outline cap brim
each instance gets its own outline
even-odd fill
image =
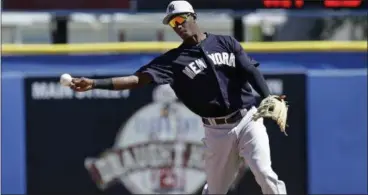
[[[169,23],[170,18],[174,15],[176,14],[169,14],[165,16],[162,22],[165,26],[166,25]]]

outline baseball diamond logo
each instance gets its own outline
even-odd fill
[[[173,100],[174,96],[168,93],[168,88],[164,86],[159,86],[154,92],[154,97],[155,101],[138,110],[121,128],[118,134],[113,148],[108,150],[99,158],[88,158],[84,161],[86,167],[99,188],[105,189],[114,183],[119,182],[123,183],[128,190],[135,194],[191,194],[195,193],[202,187],[205,182],[204,164],[203,160],[204,154],[203,146],[201,139],[204,135],[204,130],[200,118],[189,110],[182,104]]]

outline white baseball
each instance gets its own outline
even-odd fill
[[[60,83],[65,86],[69,86],[71,84],[72,80],[72,76],[69,74],[65,74],[67,73],[63,74],[62,74],[60,78]]]

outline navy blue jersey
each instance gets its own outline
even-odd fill
[[[242,108],[249,108],[254,105],[256,101],[244,70],[248,66],[257,66],[260,64],[249,57],[245,52],[237,40],[230,36],[216,35],[207,33],[207,38],[197,45],[187,45],[183,43],[177,48],[171,50],[156,58],[146,65],[140,68],[137,72],[143,73],[147,73],[152,76],[154,84],[170,84],[179,99],[192,111],[198,115],[204,117],[217,117],[224,116]]]

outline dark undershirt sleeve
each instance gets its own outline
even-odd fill
[[[163,55],[156,58],[146,65],[137,70],[135,74],[146,74],[150,75],[154,84],[172,84],[173,82],[173,73],[171,64],[168,61],[165,55]]]
[[[238,41],[233,38],[232,39],[232,43],[234,51],[236,62],[236,64],[241,70],[246,77],[249,82],[256,91],[263,98],[264,98],[270,95],[270,92],[266,82],[263,75],[261,73],[257,67],[259,66],[259,63],[247,55],[242,47]]]

